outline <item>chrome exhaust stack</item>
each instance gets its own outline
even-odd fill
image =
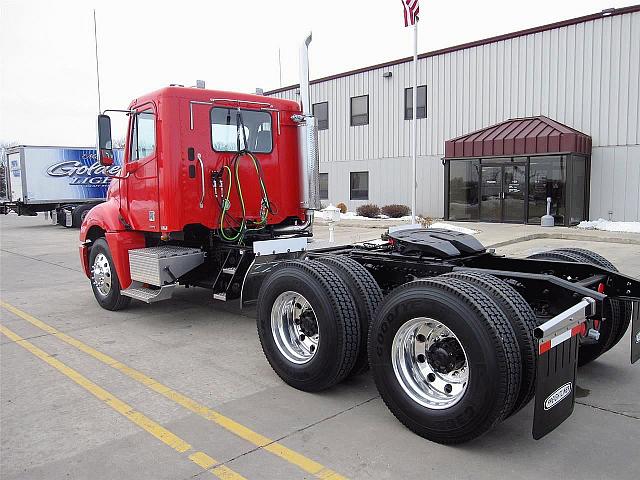
[[[313,223],[314,210],[319,210],[321,206],[319,194],[319,167],[318,134],[316,120],[312,115],[310,98],[309,75],[309,60],[308,47],[312,39],[310,32],[300,49],[300,96],[302,111],[302,115],[293,115],[292,120],[298,124],[298,137],[300,168],[300,207],[306,210],[306,221],[300,225],[280,227],[275,227],[274,232],[281,234],[294,234],[309,230]]]
[[[312,114],[310,97],[309,74],[309,59],[308,48],[313,37],[310,32],[300,49],[300,96],[303,115],[298,120],[298,134],[301,166],[300,170],[301,194],[301,207],[308,210],[315,210],[320,208],[319,189],[319,167],[318,138],[316,121]]]

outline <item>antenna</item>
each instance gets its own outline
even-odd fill
[[[102,112],[101,107],[100,78],[99,75],[99,64],[98,49],[97,32],[96,11],[94,8],[93,11],[94,35],[95,53],[96,73],[97,83],[98,108],[99,115]]]

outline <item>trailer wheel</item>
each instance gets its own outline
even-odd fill
[[[626,302],[618,300],[610,300],[611,311],[608,317],[611,322],[603,322],[601,329],[601,337],[606,335],[607,339],[601,346],[602,341],[595,344],[584,344],[579,349],[583,352],[579,359],[579,365],[583,365],[591,361],[612,348],[622,339],[628,328],[631,316],[630,305]],[[589,263],[617,272],[619,271],[611,262],[604,257],[587,249],[575,248],[560,248],[552,251],[568,252],[581,258],[584,262]]]
[[[520,350],[511,325],[498,305],[484,292],[474,285],[455,278],[436,278],[409,282],[390,293],[379,308],[370,329],[368,343],[370,364],[375,382],[383,400],[392,413],[407,427],[422,437],[443,444],[461,443],[482,435],[512,411],[518,396],[521,376]]]
[[[110,251],[108,244],[104,238],[99,238],[92,245],[89,258],[91,273],[91,283],[94,295],[97,301],[102,308],[113,311],[124,309],[130,304],[131,298],[121,294],[120,284]]]
[[[442,276],[457,278],[473,284],[489,295],[499,306],[509,321],[514,331],[521,355],[522,378],[519,393],[513,409],[509,416],[519,411],[532,399],[535,393],[536,357],[536,346],[533,333],[538,324],[536,316],[532,309],[522,296],[510,285],[494,276],[483,273],[461,271],[450,273]]]
[[[263,351],[275,373],[289,385],[300,390],[312,392],[328,388],[344,379],[352,369],[357,359],[360,341],[360,331],[356,306],[344,281],[327,266],[315,261],[287,261],[279,265],[262,284],[258,297],[257,310],[257,328]]]
[[[368,328],[376,309],[383,298],[383,293],[376,281],[366,268],[356,261],[345,256],[330,255],[317,258],[317,261],[325,264],[344,281],[355,302],[359,320],[361,341],[357,360],[350,375],[358,375],[368,370],[367,341]]]
[[[72,224],[74,228],[79,228],[82,224],[87,215],[94,205],[80,205],[73,210],[72,215]]]
[[[65,210],[62,208],[57,208],[56,211],[57,224],[61,226],[66,227],[66,217]]]

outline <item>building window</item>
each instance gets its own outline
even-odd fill
[[[427,87],[426,86],[418,86],[417,95],[417,106],[418,104],[416,115],[417,118],[427,118],[426,101],[426,91]],[[413,111],[412,107],[413,101],[413,87],[405,88],[405,120],[411,120],[413,117]]]
[[[369,191],[368,186],[368,172],[350,172],[350,200],[368,200],[369,197],[368,192]]]
[[[324,102],[318,103],[312,105],[313,115],[317,121],[317,126],[318,130],[324,130],[328,129],[328,102]]]
[[[369,112],[368,95],[363,95],[365,96],[351,97],[351,126],[366,125],[369,123]]]
[[[322,200],[326,200],[329,198],[328,175],[328,173],[320,173],[319,176],[319,191],[320,199]]]
[[[478,199],[479,173],[479,160],[453,160],[448,162],[449,170],[449,220],[478,220],[479,216]]]

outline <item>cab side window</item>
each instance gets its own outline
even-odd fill
[[[131,147],[131,162],[151,155],[155,150],[156,143],[155,126],[155,116],[152,110],[145,110],[136,114],[133,120]]]

